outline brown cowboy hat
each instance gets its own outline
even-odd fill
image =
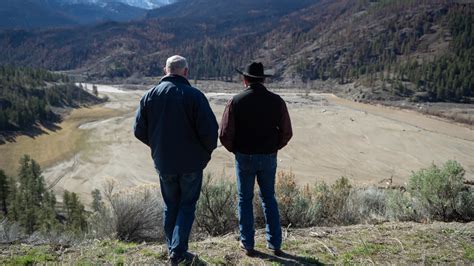
[[[264,68],[262,63],[260,62],[252,62],[252,63],[248,65],[244,71],[242,71],[237,68],[235,70],[240,74],[244,76],[246,76],[254,78],[261,78],[272,77],[272,75],[264,74]]]

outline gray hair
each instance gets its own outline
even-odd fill
[[[188,68],[188,63],[186,59],[186,58],[183,57],[178,55],[174,55],[174,56],[169,57],[166,62],[166,69],[171,73],[177,70]]]

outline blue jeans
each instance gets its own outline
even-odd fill
[[[278,206],[275,196],[275,178],[277,163],[277,154],[258,154],[250,155],[235,153],[236,163],[236,168],[238,191],[238,203],[239,225],[241,241],[246,249],[250,249],[254,248],[254,234],[255,236],[253,209],[253,202],[255,179],[256,177],[260,190],[260,197],[262,201],[262,205],[266,222],[266,240],[270,249],[281,249],[282,237]]]
[[[195,216],[196,204],[199,199],[203,176],[202,171],[189,174],[164,175],[160,175],[160,185],[164,203],[164,229],[169,253],[179,257],[184,255],[187,251],[189,238]]]

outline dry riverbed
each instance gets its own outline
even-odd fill
[[[324,181],[330,183],[342,176],[348,177],[356,185],[376,185],[383,179],[393,177],[394,183],[401,184],[407,181],[411,171],[426,167],[432,163],[439,164],[451,159],[459,161],[466,170],[468,179],[474,179],[474,131],[469,127],[436,119],[411,111],[357,103],[341,99],[329,94],[301,93],[281,92],[288,105],[294,128],[294,136],[289,145],[279,153],[279,169],[294,172],[300,184]],[[24,153],[29,153],[45,167],[44,176],[57,193],[62,193],[64,189],[77,192],[86,202],[90,202],[90,191],[96,188],[101,189],[104,181],[109,178],[116,179],[119,186],[125,188],[142,184],[158,182],[148,148],[133,137],[132,128],[135,110],[139,100],[144,91],[122,91],[110,86],[99,86],[99,93],[110,98],[109,102],[90,110],[97,111],[98,117],[69,122],[75,116],[65,119],[69,126],[60,125],[62,129],[34,139],[26,137],[18,138],[16,142],[0,146],[2,155],[0,167],[16,165],[17,157]],[[220,178],[234,178],[234,157],[219,144],[206,171]],[[206,93],[219,122],[226,102],[233,94],[227,90],[223,92]],[[63,136],[65,142],[61,142],[59,136],[65,129],[81,136],[80,144],[55,155],[55,151],[61,151],[67,142],[75,142],[67,135]],[[47,158],[42,159],[43,150],[49,150]],[[4,153],[12,154],[11,158]]]

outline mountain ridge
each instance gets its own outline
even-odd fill
[[[176,0],[56,0],[62,3],[71,4],[89,4],[104,5],[108,3],[121,3],[126,4],[130,6],[136,7],[144,9],[152,9],[156,8],[173,3]]]
[[[142,19],[146,16],[147,10],[159,7],[170,3],[171,0],[6,0],[0,4],[0,29],[36,29],[56,27],[71,27],[88,24],[93,24],[108,21],[114,21],[123,22]]]
[[[276,80],[308,82],[331,79],[343,84],[361,81],[372,87],[378,87],[387,97],[435,100],[465,101],[474,96],[474,76],[468,72],[472,68],[466,60],[472,53],[472,26],[474,5],[457,3],[447,0],[400,1],[338,0],[301,1],[289,9],[290,0],[274,0],[270,7],[267,0],[255,1],[245,0],[233,1],[225,0],[214,4],[209,0],[187,0],[149,11],[145,20],[125,23],[110,23],[67,30],[23,31],[9,31],[0,34],[0,43],[5,47],[0,53],[0,62],[23,64],[43,67],[54,70],[78,70],[93,79],[110,78],[125,78],[135,75],[156,76],[161,75],[161,63],[170,55],[178,53],[185,55],[193,66],[192,78],[232,80],[235,75],[234,67],[246,65],[253,58],[275,68]],[[37,54],[28,54],[33,47]],[[439,73],[437,77],[432,77],[434,72]]]

